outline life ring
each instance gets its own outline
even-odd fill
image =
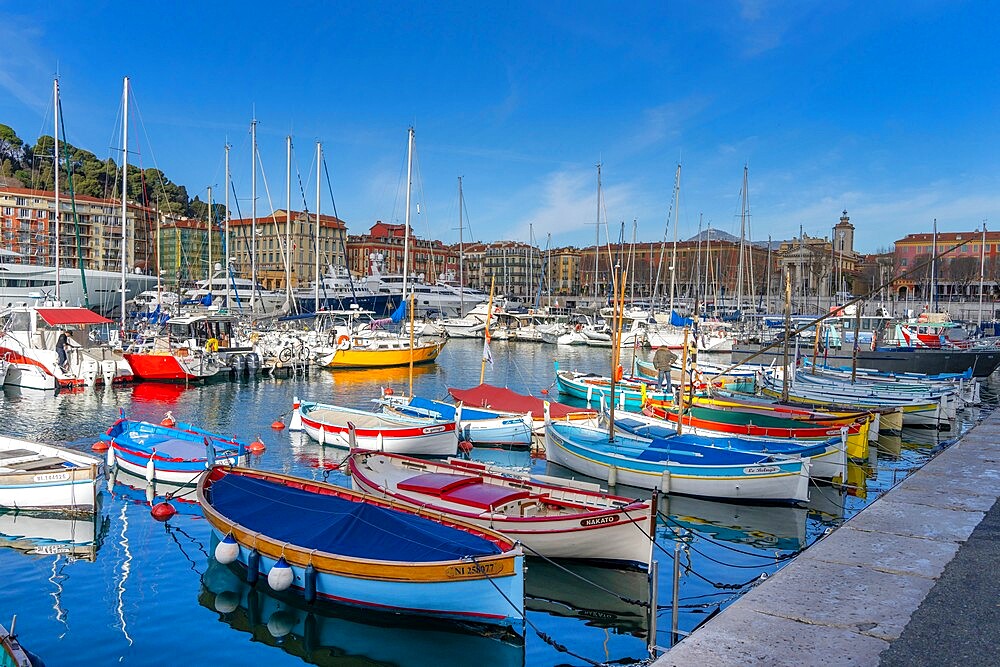
[[[350,336],[343,334],[337,338],[337,348],[341,350],[346,350],[350,348]]]
[[[620,382],[623,377],[623,369],[622,365],[617,365],[615,370],[614,377],[616,382]]]
[[[218,339],[214,338],[210,338],[206,341],[205,348],[206,352],[217,352],[219,348],[219,343]]]

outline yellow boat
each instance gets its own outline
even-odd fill
[[[434,361],[447,340],[443,338],[420,338],[414,341],[412,347],[408,338],[384,337],[349,337],[345,335],[340,338],[334,351],[318,359],[318,365],[329,368],[379,368],[408,365],[411,361],[415,364],[428,363]]]

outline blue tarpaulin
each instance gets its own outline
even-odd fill
[[[209,490],[209,499],[212,506],[226,518],[272,539],[301,547],[349,557],[390,561],[433,562],[459,559],[466,556],[483,556],[501,553],[499,547],[484,538],[421,517],[375,505],[288,487],[275,482],[233,474],[213,482]]]
[[[397,308],[392,314],[390,319],[394,323],[398,323],[404,320],[407,316],[407,301],[404,299]]]
[[[671,316],[670,325],[678,327],[693,326],[693,319],[689,318],[682,317],[675,311],[671,311]]]

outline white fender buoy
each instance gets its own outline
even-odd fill
[[[609,467],[608,478],[608,486],[612,487],[616,486],[617,480],[617,467],[613,465]]]
[[[266,625],[270,634],[276,639],[280,640],[292,632],[296,624],[296,618],[294,613],[287,609],[277,609],[271,614]]]
[[[114,469],[116,465],[116,456],[113,445],[107,449],[106,459],[107,467],[109,471]]]
[[[153,457],[156,454],[154,449],[146,465],[145,474],[145,478],[147,482],[152,483],[155,477],[155,463]]]
[[[587,390],[587,400],[588,406],[591,404],[593,392],[593,387],[592,385],[588,385]]]
[[[274,591],[283,591],[288,589],[291,585],[294,578],[294,574],[290,566],[284,558],[280,557],[273,567],[270,570],[267,577],[269,587]]]
[[[320,445],[325,445],[325,430],[321,423],[318,428],[318,435],[317,440]]]
[[[156,496],[155,492],[155,488],[153,484],[148,484],[145,491],[145,496],[148,504],[152,505],[152,503]]]
[[[300,431],[303,429],[300,411],[300,402],[297,396],[293,398],[293,407],[290,422],[288,427],[290,431]]]
[[[228,565],[236,561],[238,557],[240,548],[238,544],[232,536],[227,534],[217,545],[214,551],[214,555],[217,562],[224,565]]]
[[[378,451],[384,451],[384,440],[381,432],[378,432],[375,439],[375,449]]]
[[[665,494],[670,492],[671,473],[667,470],[664,470],[661,477],[660,490]]]
[[[232,613],[238,609],[240,599],[238,594],[230,591],[225,591],[216,595],[214,607],[217,612],[224,614]]]

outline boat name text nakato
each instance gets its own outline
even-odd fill
[[[609,524],[619,521],[619,515],[609,515],[611,516],[597,517],[586,519],[580,521],[580,526],[589,526]]]

